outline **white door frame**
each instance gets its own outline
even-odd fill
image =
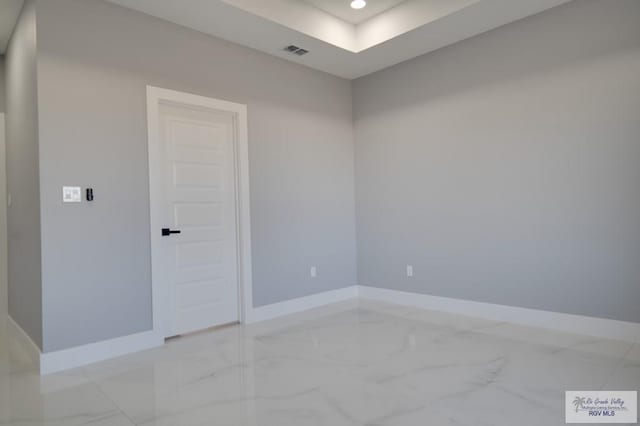
[[[160,132],[160,104],[165,103],[183,105],[226,111],[233,114],[234,132],[236,136],[234,141],[236,193],[236,223],[238,287],[239,313],[239,322],[247,323],[253,309],[252,292],[252,275],[250,213],[249,167],[247,116],[247,109],[245,105],[147,85],[148,148],[150,189],[150,232],[151,242],[153,331],[164,338],[164,323],[168,314],[165,301],[166,289],[161,288],[160,280],[155,279],[160,273],[160,265],[152,259],[159,259],[159,250],[161,237],[159,230],[166,225],[162,223],[160,215],[162,210],[162,192],[161,178],[162,174]]]

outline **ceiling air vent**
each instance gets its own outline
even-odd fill
[[[294,45],[288,45],[283,49],[287,52],[300,56],[302,56],[310,52],[307,50]]]

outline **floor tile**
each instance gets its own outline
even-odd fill
[[[55,375],[38,377],[14,350],[0,349],[0,425],[188,426],[193,425],[278,426],[332,426],[515,425],[564,425],[564,391],[597,389],[636,390],[640,387],[640,344],[593,338],[377,302],[363,301],[356,304],[338,304],[253,325],[227,327],[182,337],[158,348]],[[0,334],[0,344],[10,338]]]

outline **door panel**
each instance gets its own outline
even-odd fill
[[[160,104],[160,142],[162,146],[163,180],[163,223],[175,230],[180,230],[181,234],[172,234],[161,239],[162,277],[155,277],[165,282],[167,306],[165,333],[167,337],[238,321],[238,294],[236,200],[234,133],[233,115],[227,112],[170,104]]]

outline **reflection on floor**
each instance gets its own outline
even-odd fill
[[[32,366],[15,348],[3,325],[0,329],[0,425],[81,425],[108,426],[141,425],[186,426],[192,425],[321,426],[387,425],[392,426],[485,425],[564,425],[564,390],[637,390],[640,386],[640,344],[598,339],[373,302],[360,301],[332,306],[250,326],[236,326],[174,340],[164,347],[42,378],[35,374]]]

